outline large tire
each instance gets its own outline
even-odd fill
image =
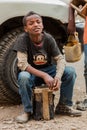
[[[0,42],[0,104],[17,104],[21,103],[20,97],[18,93],[18,92],[17,77],[16,79],[17,75],[17,65],[16,67],[17,60],[15,52],[13,52],[12,48],[15,40],[16,38],[22,31],[21,29],[18,29],[14,31],[10,33],[9,33],[4,37],[3,38]]]

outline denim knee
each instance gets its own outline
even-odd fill
[[[70,68],[70,77],[74,79],[75,79],[77,75],[76,74],[75,68],[71,67]]]
[[[30,74],[28,72],[24,71],[23,71],[21,72],[20,72],[18,76],[18,80],[22,80],[25,81],[25,80],[30,78]]]
[[[63,77],[65,82],[65,80],[75,80],[76,78],[76,73],[75,68],[74,68],[70,66],[66,66]]]
[[[20,85],[27,83],[29,81],[30,75],[28,72],[24,71],[23,71],[19,73],[18,78],[18,83],[19,85],[22,84]]]

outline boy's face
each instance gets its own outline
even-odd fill
[[[25,31],[29,33],[31,35],[37,35],[41,33],[43,29],[43,25],[41,17],[35,14],[33,15],[32,15],[28,17],[27,16],[26,22],[26,26],[24,27]]]

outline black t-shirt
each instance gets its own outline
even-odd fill
[[[60,53],[60,51],[53,37],[49,34],[45,32],[43,32],[43,40],[41,44],[42,44],[40,47],[36,46],[35,45],[31,40],[28,33],[24,32],[26,33],[21,34],[17,39],[15,44],[14,45],[13,50],[17,52],[18,51],[25,53],[25,51],[28,55],[28,63],[32,65],[31,66],[35,67],[36,68],[42,68],[46,66],[48,66],[52,64],[52,57],[58,56]]]

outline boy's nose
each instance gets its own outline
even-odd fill
[[[37,26],[39,24],[36,22],[35,21],[34,26]]]

